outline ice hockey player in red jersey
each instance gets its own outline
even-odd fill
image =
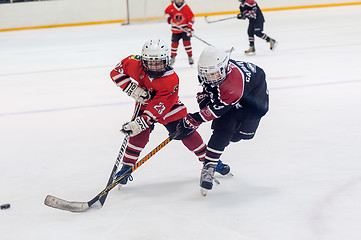
[[[202,122],[212,121],[211,127],[213,132],[207,146],[207,148],[204,165],[201,173],[200,184],[202,189],[206,191],[212,189],[213,185],[214,173],[217,167],[217,163],[226,147],[232,142],[237,142],[241,140],[248,140],[253,138],[258,127],[261,119],[267,112],[269,107],[269,99],[265,73],[262,69],[252,63],[234,60],[229,58],[228,54],[222,49],[211,46],[205,49],[200,56],[198,63],[198,78],[203,87],[203,91],[197,94],[197,99],[200,109],[197,113],[187,114],[183,121],[179,127],[187,131],[187,129],[197,129]]]
[[[192,55],[191,37],[193,36],[194,15],[189,6],[185,2],[184,0],[174,0],[165,10],[165,14],[168,24],[171,24],[171,29],[172,33],[171,40],[171,52],[170,65],[173,65],[176,57],[180,39],[182,39],[185,50],[188,56],[188,61],[190,65],[194,65],[194,61]]]
[[[179,99],[178,93],[179,79],[173,68],[169,64],[169,49],[167,45],[163,40],[157,39],[151,39],[144,44],[141,55],[131,55],[125,58],[111,71],[110,75],[115,84],[119,87],[129,96],[135,99],[135,101],[141,104],[140,114],[133,121],[125,123],[122,127],[122,132],[130,134],[129,144],[126,148],[122,163],[122,168],[115,176],[121,175],[136,163],[141,152],[148,142],[150,134],[154,127],[154,124],[158,122],[166,127],[170,135],[177,131],[177,126],[187,114],[187,110],[185,106]],[[199,133],[194,129],[187,129],[174,139],[181,140],[186,147],[196,155],[202,163],[204,160],[206,147]],[[128,176],[121,180],[120,184],[127,184]],[[230,166],[226,165],[220,169],[224,171]]]
[[[254,55],[256,50],[255,49],[255,40],[254,35],[265,40],[270,43],[270,49],[274,51],[277,45],[277,40],[273,39],[266,35],[268,34],[263,33],[263,29],[265,20],[261,10],[255,0],[240,0],[240,12],[237,16],[238,19],[244,19],[248,18],[249,20],[249,24],[247,32],[248,32],[249,44],[250,45],[249,49],[245,51],[246,56],[247,55]]]

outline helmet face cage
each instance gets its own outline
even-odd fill
[[[222,50],[214,47],[207,47],[203,52],[200,57],[198,64],[198,73],[199,81],[202,83],[208,84],[212,86],[216,86],[221,84],[225,80],[227,75],[228,57],[226,53]]]
[[[211,70],[204,67],[200,67],[198,70],[198,74],[201,82],[214,86],[219,85],[223,82],[226,77],[226,71],[225,67],[221,67],[218,69],[214,71]]]
[[[184,3],[184,0],[174,0],[175,3],[177,7],[181,7]]]
[[[155,40],[150,40],[144,44],[142,51],[142,65],[144,70],[150,77],[155,78],[163,76],[165,72],[166,72],[169,65],[169,55],[168,53],[169,49],[167,45],[163,40],[157,39]]]

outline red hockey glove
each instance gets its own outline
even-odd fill
[[[168,14],[166,14],[165,17],[166,19],[168,24],[171,24],[171,21],[172,17]]]

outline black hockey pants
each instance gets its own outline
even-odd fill
[[[265,83],[252,90],[252,92],[248,94],[249,98],[248,102],[241,102],[245,107],[238,108],[234,107],[219,118],[213,120],[211,127],[213,131],[212,135],[208,143],[208,147],[222,152],[228,146],[230,142],[237,142],[241,140],[249,140],[253,138],[259,125],[260,119],[268,112],[269,106],[269,98],[266,84]],[[265,79],[264,71],[260,71],[256,78]]]
[[[228,146],[230,142],[237,142],[241,140],[248,140],[253,138],[258,127],[261,118],[249,116],[249,114],[242,109],[233,108],[220,118],[213,120],[211,127],[213,131],[212,135],[209,141],[207,146],[211,148],[219,151],[223,151]]]

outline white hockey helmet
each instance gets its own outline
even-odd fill
[[[157,78],[163,76],[169,66],[169,48],[168,46],[163,40],[159,39],[151,39],[146,42],[143,46],[142,51],[142,65],[144,70],[149,76],[153,78]]]
[[[229,57],[223,49],[212,46],[208,46],[201,54],[198,63],[198,78],[201,83],[209,84],[213,86],[219,85],[226,79]]]

